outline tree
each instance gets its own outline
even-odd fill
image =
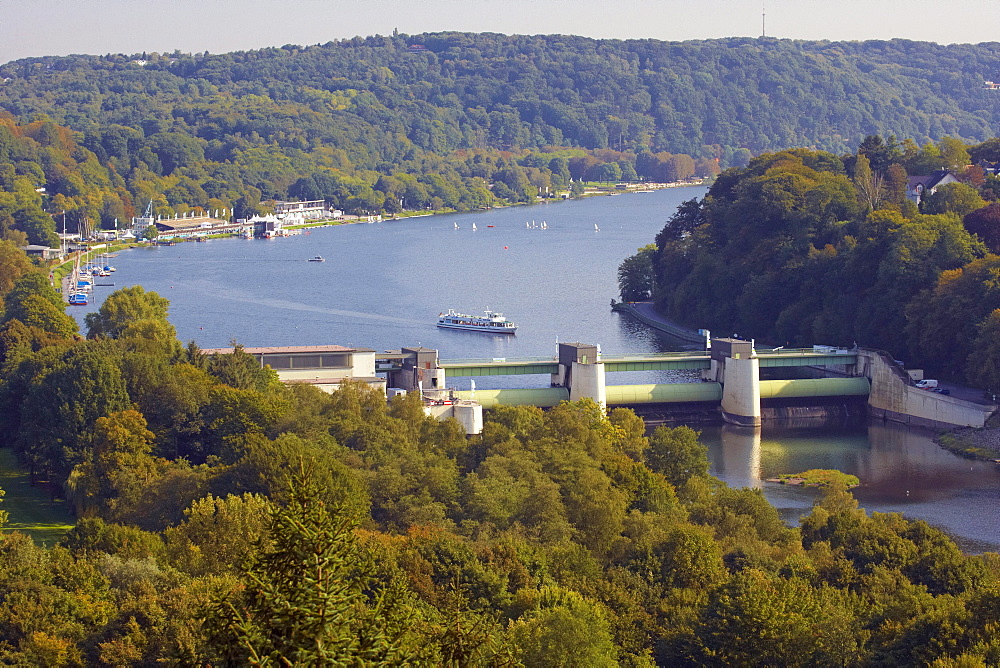
[[[92,339],[104,337],[116,339],[129,338],[140,338],[166,346],[176,345],[176,331],[168,319],[169,301],[154,292],[146,292],[142,286],[137,285],[117,290],[108,296],[96,313],[87,314],[85,321],[88,338]]]
[[[267,542],[268,521],[273,511],[273,504],[266,498],[257,494],[245,493],[241,495],[229,495],[224,498],[209,495],[194,502],[184,513],[185,519],[181,524],[170,528],[164,533],[173,563],[183,570],[194,575],[217,574],[237,571],[253,554],[256,547]]]
[[[965,214],[963,224],[969,232],[978,236],[992,253],[1000,255],[1000,203],[995,202]]]
[[[33,271],[19,277],[5,300],[3,315],[0,321],[4,323],[16,319],[29,326],[66,338],[70,338],[77,334],[78,328],[76,321],[65,312],[65,303],[41,273]]]
[[[657,580],[667,587],[709,590],[722,583],[727,577],[721,548],[708,529],[690,525],[680,525],[670,530],[663,542],[654,549],[661,565]]]
[[[75,467],[69,478],[68,487],[73,491],[77,514],[84,516],[95,514],[114,520],[120,520],[119,505],[131,506],[143,492],[147,483],[159,474],[161,466],[150,454],[154,435],[147,428],[146,420],[135,410],[127,410],[96,418],[90,448],[84,461]]]
[[[33,472],[52,472],[67,474],[81,459],[85,448],[89,446],[89,436],[97,418],[132,408],[120,370],[106,350],[87,348],[79,345],[69,351],[52,370],[33,379],[21,408],[21,426],[17,447],[29,464]]]
[[[976,210],[986,206],[986,202],[982,199],[976,189],[964,183],[949,183],[937,187],[934,192],[923,200],[923,213],[931,214],[953,212],[960,216],[964,216]]]
[[[14,287],[15,281],[23,275],[34,270],[31,262],[23,251],[10,241],[5,239],[0,239],[0,297],[4,296]]]
[[[995,309],[979,324],[966,362],[965,373],[970,383],[977,387],[986,388],[1000,388],[1000,309]]]
[[[222,353],[213,355],[209,358],[207,370],[210,374],[223,383],[237,389],[248,389],[263,391],[274,386],[278,381],[277,373],[267,366],[262,366],[258,359],[247,353],[243,345],[233,341],[233,349],[231,353]]]
[[[690,477],[707,475],[709,466],[706,447],[698,441],[699,433],[686,426],[671,428],[661,426],[656,428],[651,438],[646,457],[647,464],[653,471],[663,474],[675,487],[683,485]]]
[[[878,208],[882,201],[884,194],[882,182],[883,178],[881,174],[871,169],[868,158],[863,154],[858,154],[855,166],[854,182],[859,194],[859,198],[868,210],[874,210]]]
[[[594,180],[604,182],[619,182],[622,178],[622,171],[618,163],[603,163],[597,167]]]
[[[243,588],[216,602],[209,615],[213,649],[226,663],[264,665],[300,665],[319,666],[343,663],[405,662],[404,638],[409,632],[405,595],[399,582],[378,583],[370,580],[371,558],[363,552],[354,533],[355,522],[336,508],[327,508],[319,498],[319,491],[303,470],[292,479],[287,506],[274,508],[268,524],[267,540],[259,542],[242,576]]]
[[[940,154],[946,168],[955,171],[960,171],[966,167],[970,162],[970,156],[967,145],[958,138],[946,136],[940,139],[938,143]]]
[[[151,242],[156,240],[159,236],[159,229],[155,225],[151,224],[141,232],[140,238]]]
[[[749,567],[733,575],[728,583],[714,593],[704,613],[697,634],[709,657],[726,665],[756,666],[785,665],[805,666],[822,664],[845,665],[858,659],[857,625],[842,593],[829,588],[814,589],[805,581],[795,577],[786,579]]]
[[[540,593],[536,607],[512,624],[510,632],[519,659],[527,666],[590,666],[597,667],[618,665],[616,649],[611,636],[607,615],[599,604],[588,600],[576,592],[550,587]]]
[[[656,244],[649,244],[640,248],[636,254],[625,259],[618,268],[618,277],[620,293],[622,300],[627,302],[638,301],[643,301],[650,298],[654,286],[653,257],[656,251]]]

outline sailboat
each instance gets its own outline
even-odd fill
[[[73,271],[71,275],[70,286],[71,291],[68,297],[68,303],[71,305],[87,305],[89,301],[86,290],[90,287],[90,282],[82,279],[80,271],[80,257],[78,254]]]
[[[472,223],[472,229],[473,231],[477,230],[477,228],[475,223]]]
[[[600,231],[600,230],[599,226],[595,223],[594,225],[595,231]]]
[[[541,229],[547,229],[547,225],[545,221],[543,221],[541,225]]]
[[[454,224],[454,229],[460,229],[456,221]]]

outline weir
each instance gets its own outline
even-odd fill
[[[870,414],[890,420],[938,428],[961,426],[982,427],[998,406],[972,402],[916,388],[905,370],[885,353],[823,346],[801,349],[755,350],[754,342],[731,338],[712,338],[706,351],[608,357],[601,355],[599,346],[579,343],[560,343],[556,358],[521,360],[442,361],[440,365],[451,376],[551,373],[552,388],[460,391],[455,396],[480,402],[486,408],[498,405],[534,405],[548,408],[568,399],[590,398],[603,407],[654,404],[697,404],[718,406],[724,420],[736,425],[757,427],[763,419],[762,401],[770,402],[772,415],[794,410],[794,400],[845,398],[865,398]],[[605,385],[606,374],[618,371],[659,370],[700,370],[702,382],[635,385]],[[760,370],[783,367],[804,367],[823,377],[773,380],[760,378]]]
[[[754,342],[731,338],[710,339],[709,350],[605,357],[597,344],[559,343],[556,356],[518,359],[440,360],[436,349],[413,347],[379,353],[371,349],[336,346],[310,346],[244,349],[263,365],[271,366],[284,383],[311,383],[332,392],[346,379],[360,380],[385,391],[388,396],[405,392],[420,392],[433,416],[459,418],[472,434],[481,428],[481,409],[501,405],[531,405],[547,408],[566,400],[591,399],[601,406],[688,405],[702,411],[706,406],[720,411],[724,420],[737,425],[757,427],[766,416],[803,408],[804,399],[865,398],[870,414],[890,420],[931,427],[982,426],[998,406],[970,401],[917,388],[907,371],[888,354],[875,351],[818,346],[802,349],[755,350]],[[447,387],[448,378],[549,373],[549,388],[458,391]],[[636,385],[607,385],[607,373],[647,370],[699,370],[701,381]],[[761,379],[760,370],[784,367],[802,367],[817,378]],[[231,348],[202,351],[208,354],[231,352]],[[768,411],[762,411],[762,402],[768,402]]]

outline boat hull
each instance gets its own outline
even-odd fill
[[[516,327],[493,327],[485,325],[468,325],[438,322],[436,326],[440,328],[490,333],[515,335]]]

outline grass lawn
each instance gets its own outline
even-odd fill
[[[5,491],[0,508],[9,514],[9,519],[3,530],[21,531],[31,536],[35,542],[48,547],[58,542],[66,532],[73,528],[75,520],[69,512],[66,501],[61,499],[52,500],[47,490],[42,486],[30,486],[28,473],[20,468],[13,452],[8,449],[0,449],[0,487]]]

